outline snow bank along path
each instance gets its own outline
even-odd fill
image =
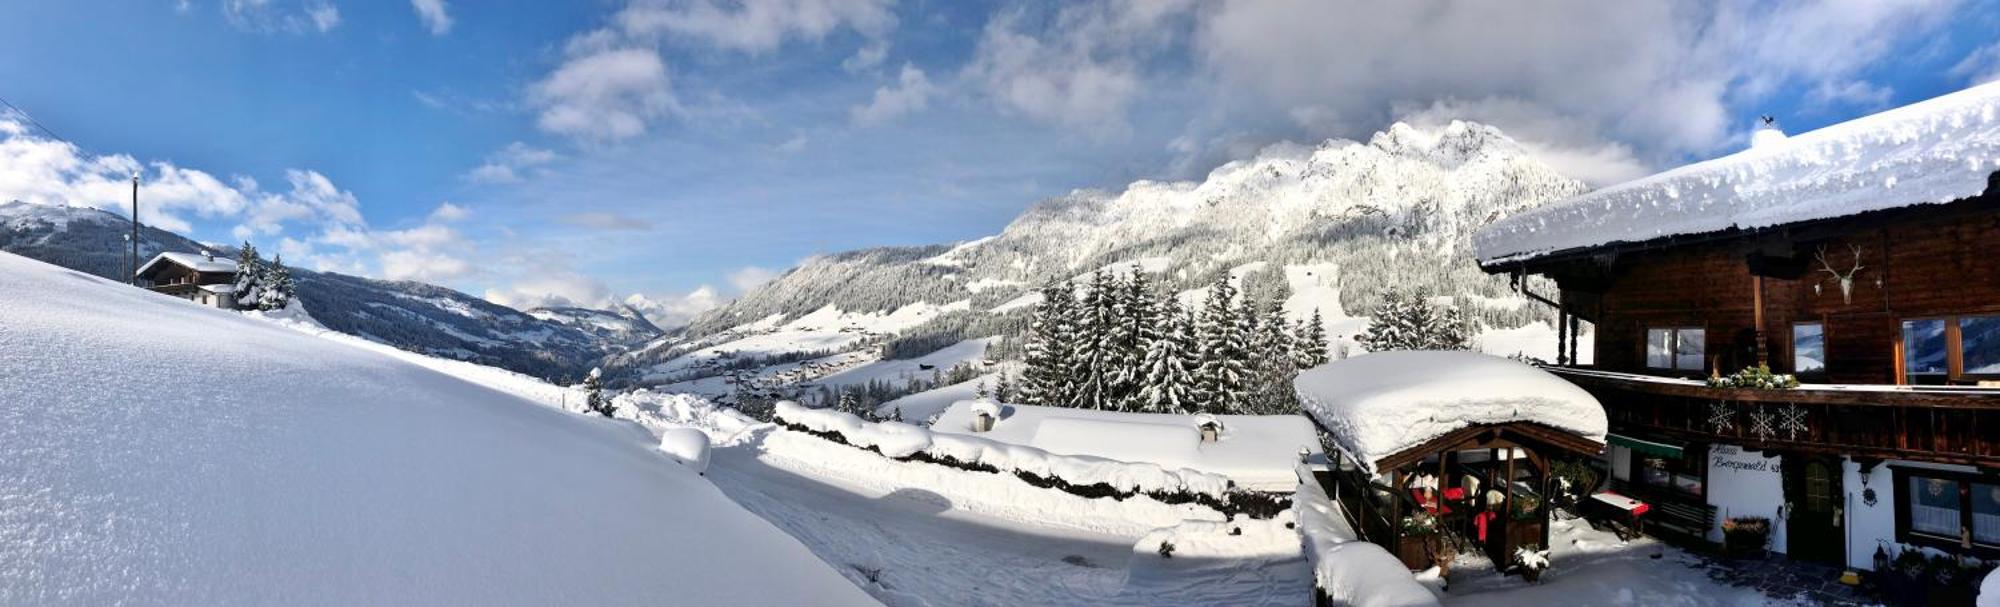
[[[629,424],[565,413],[372,352],[311,337],[285,328],[0,253],[0,604],[222,603],[679,604],[865,604],[871,600],[794,540],[733,504],[710,484],[658,452],[654,439]]]
[[[1209,416],[1118,412],[995,403],[999,411],[991,431],[975,433],[971,430],[977,400],[966,400],[950,406],[930,428],[935,433],[956,435],[1037,448],[1053,454],[1092,457],[1123,462],[1153,464],[1168,470],[1189,470],[1224,476],[1247,490],[1290,493],[1299,483],[1294,467],[1300,460],[1301,449],[1312,454],[1320,451],[1317,434],[1309,419],[1295,415],[1231,415]],[[1219,420],[1223,428],[1217,441],[1207,444],[1200,440],[1199,422],[1204,418]]]
[[[1478,424],[1532,422],[1564,430],[1601,443],[1608,432],[1608,420],[1600,404],[1584,390],[1552,374],[1517,361],[1471,352],[1393,351],[1367,354],[1305,370],[1294,381],[1303,408],[1331,433],[1340,447],[1372,473],[1376,461],[1456,430]]]
[[[1706,233],[1734,228],[1751,229],[1927,203],[1944,203],[1981,194],[1989,187],[1989,176],[2000,169],[2000,81],[1813,131],[1731,155],[1686,166],[1502,219],[1475,234],[1474,243],[1480,262],[1490,265],[1572,249],[1619,242],[1641,242],[1664,236]]]

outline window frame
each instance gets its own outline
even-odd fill
[[[1829,375],[1830,363],[1828,352],[1829,333],[1827,323],[1821,320],[1791,322],[1788,345],[1790,357],[1790,371],[1802,381],[1813,379],[1818,381],[1805,383],[1822,383],[1826,381]],[[1820,349],[1820,359],[1821,367],[1809,375],[1805,372],[1797,368],[1798,362],[1798,328],[1805,325],[1814,325],[1819,327]],[[1899,332],[1901,326],[1899,322]]]
[[[1626,487],[1638,487],[1641,497],[1670,497],[1684,500],[1689,499],[1706,502],[1708,495],[1707,490],[1709,486],[1708,449],[1707,445],[1688,445],[1683,447],[1682,458],[1672,459],[1649,456],[1635,452],[1628,458]],[[1660,459],[1668,464],[1661,469],[1666,473],[1666,485],[1654,484],[1645,480],[1646,462],[1650,459]],[[1683,490],[1679,481],[1682,476],[1692,476],[1698,478],[1702,489],[1698,494]]]
[[[1982,380],[2000,380],[2000,373],[1966,373],[1964,367],[1965,348],[1961,326],[1964,318],[1989,317],[2000,318],[2000,312],[1985,311],[1956,314],[1917,316],[1898,318],[1896,322],[1897,336],[1895,343],[1894,361],[1895,381],[1897,385],[1917,385],[1910,382],[1908,342],[1905,324],[1913,322],[1936,321],[1943,323],[1944,328],[1946,369],[1944,385],[1949,385]]]
[[[1961,534],[1969,534],[1973,528],[1973,512],[1972,489],[1975,484],[2000,485],[2000,476],[1992,473],[1973,473],[1891,465],[1895,526],[1895,538],[1900,543],[1929,547],[1952,553],[1987,559],[2000,558],[2000,543],[1983,543],[1974,538],[1969,551],[1962,546],[1960,537],[1947,538],[1931,533],[1911,530],[1912,501],[1915,497],[1908,489],[1911,478],[1947,480],[1956,482],[1960,488],[1958,497]]]
[[[1709,343],[1706,326],[1697,324],[1688,325],[1648,325],[1643,328],[1645,338],[1642,342],[1642,366],[1647,370],[1676,373],[1692,373],[1699,374],[1705,372],[1708,366]],[[1684,331],[1699,331],[1704,335],[1699,365],[1693,368],[1683,368],[1679,366],[1680,334]],[[1653,331],[1665,331],[1668,339],[1666,346],[1668,367],[1652,366],[1651,355],[1651,335]]]

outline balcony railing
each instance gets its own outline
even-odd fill
[[[2000,464],[2000,389],[1974,388],[1807,384],[1792,390],[1714,389],[1698,381],[1572,368],[1550,368],[1554,372],[1592,393],[1605,408],[1613,431],[1641,431],[1683,440],[1729,443],[1757,449],[1780,449],[1871,457],[1989,465]]]

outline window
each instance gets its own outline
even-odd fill
[[[1824,326],[1820,323],[1799,323],[1792,326],[1792,341],[1793,373],[1803,379],[1824,380],[1826,363]]]
[[[1974,380],[2000,378],[2000,314],[1904,320],[1902,324],[1904,381],[1909,384],[1941,384]]]
[[[1913,532],[1935,535],[1946,538],[1956,538],[1959,534],[1961,524],[1960,497],[1957,481],[1911,475],[1908,479],[1910,510],[1909,529]]]
[[[1679,459],[1673,459],[1657,457],[1643,457],[1635,459],[1635,465],[1639,470],[1633,475],[1641,485],[1666,490],[1671,490],[1694,497],[1699,497],[1703,495],[1705,481],[1702,468],[1691,462],[1698,462],[1701,467],[1706,465],[1705,459],[1699,457]]]
[[[1968,531],[1975,557],[1990,558],[2000,554],[2000,481],[1990,476],[1924,469],[1896,468],[1895,473],[1900,493],[1897,497],[1897,541],[1938,548],[1953,552],[1961,552]]]
[[[1705,368],[1705,330],[1700,328],[1652,328],[1647,331],[1647,366],[1651,368],[1691,371],[1699,371]]]
[[[1962,354],[1962,375],[2000,376],[2000,316],[1968,316],[1959,318],[1960,347]]]

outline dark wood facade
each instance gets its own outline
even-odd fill
[[[1945,205],[1926,205],[1760,231],[1731,233],[1614,248],[1489,270],[1544,274],[1558,281],[1563,309],[1594,324],[1595,367],[1606,370],[1696,377],[1718,370],[1726,374],[1758,363],[1760,352],[1776,372],[1793,372],[1791,328],[1798,322],[1820,323],[1824,331],[1825,383],[1902,384],[1902,321],[2000,313],[2000,198],[1988,196]],[[1706,330],[1706,362],[1700,370],[1672,372],[1647,367],[1646,354],[1648,328],[1694,327]],[[1853,274],[1851,292],[1844,298],[1838,280],[1825,266],[1845,272],[1858,263],[1862,267]],[[1951,382],[1969,385],[1983,378],[1957,373]]]

